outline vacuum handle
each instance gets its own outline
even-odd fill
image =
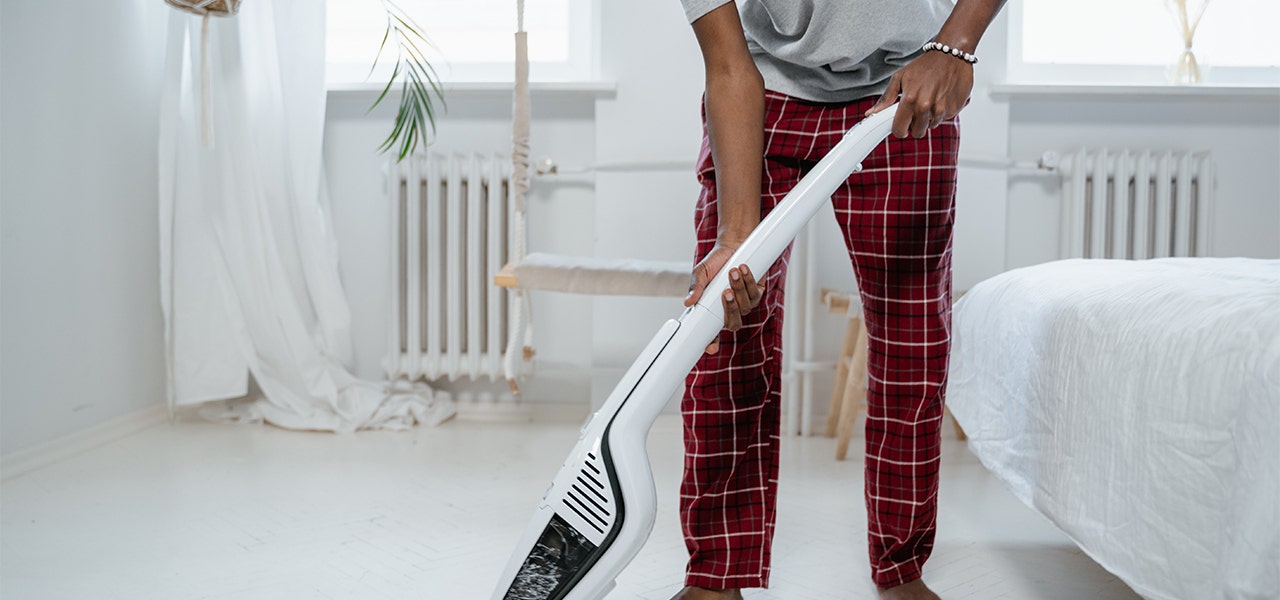
[[[850,175],[859,170],[861,161],[890,134],[898,106],[895,104],[863,120],[848,131],[843,137],[781,201],[753,231],[704,290],[698,305],[710,312],[719,322],[723,322],[724,314],[721,296],[729,286],[728,269],[745,263],[757,278],[762,279],[768,270],[818,210]]]

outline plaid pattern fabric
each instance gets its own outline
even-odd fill
[[[951,246],[959,126],[955,119],[932,129],[924,139],[890,137],[866,158],[863,172],[853,175],[831,199],[858,282],[869,339],[868,368],[869,378],[865,468],[870,555],[873,580],[884,588],[916,579],[932,549],[935,528],[941,424],[950,340]],[[687,377],[682,407],[686,453],[679,509],[690,557],[685,584],[707,588],[768,587],[778,471],[783,295],[789,250],[768,270],[765,295],[738,332],[721,331],[719,353],[704,356]],[[877,99],[868,98],[847,104],[820,104],[767,91],[761,215],[769,212]],[[714,166],[705,134],[697,173],[703,188],[695,209],[697,238],[696,261],[714,247],[718,215]]]

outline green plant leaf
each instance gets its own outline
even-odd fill
[[[424,54],[415,46],[408,47],[412,60],[408,61],[412,67],[418,69],[420,73],[430,84],[441,102],[444,103],[443,91],[438,84],[439,77],[434,68],[426,58]]]
[[[388,80],[382,91],[366,112],[367,114],[377,107],[385,97],[399,74],[401,63],[398,61],[395,66],[392,74]]]
[[[447,104],[437,78],[432,76],[435,72],[430,67],[429,63],[423,64],[417,61],[409,61],[410,68],[409,72],[414,82],[420,98],[421,105],[427,121],[434,132],[436,111],[431,98],[432,91],[441,104],[447,108]],[[430,86],[430,90],[426,89],[426,85]],[[425,86],[423,80],[427,81]]]
[[[399,136],[404,129],[409,120],[409,116],[403,109],[404,102],[402,97],[401,107],[398,110],[395,120],[395,127],[391,133],[378,148],[380,152],[384,153],[394,147]],[[407,89],[404,89],[401,94],[407,93]],[[407,83],[402,87],[407,88]]]
[[[438,74],[418,43],[424,44],[428,48],[436,49],[412,18],[392,0],[381,0],[387,19],[387,27],[370,71],[371,76],[390,41],[397,47],[396,62],[390,77],[380,93],[370,107],[369,111],[381,104],[397,81],[401,82],[401,96],[392,130],[378,147],[380,154],[395,150],[400,161],[412,154],[420,144],[429,144],[436,131],[436,117],[442,108],[448,109]]]
[[[379,61],[383,51],[390,36],[392,29],[389,21],[388,24],[384,31],[384,36],[381,41],[377,52],[374,59],[369,73],[366,78],[371,77]]]
[[[409,155],[416,146],[416,138],[417,128],[410,127],[407,136],[405,137],[401,151],[397,160],[402,161]]]
[[[393,14],[392,17],[401,24],[403,30],[409,33],[425,42],[429,43],[425,37],[417,29],[398,14]]]

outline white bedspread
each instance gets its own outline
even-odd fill
[[[955,307],[948,406],[969,435],[971,450],[1023,501],[1049,518],[1096,560],[1148,599],[1280,598],[1280,260],[1196,258],[1141,261],[1065,260],[1007,272],[976,285]]]

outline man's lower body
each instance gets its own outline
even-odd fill
[[[951,249],[959,123],[952,119],[919,139],[890,137],[866,158],[863,171],[852,176],[833,196],[832,202],[857,279],[869,338],[866,443],[866,499],[872,580],[883,590],[916,581],[932,549],[935,529],[940,437],[950,341]],[[767,273],[765,294],[737,332],[721,331],[719,353],[704,356],[688,376],[682,407],[686,448],[680,507],[689,560],[686,585],[710,589],[768,587],[774,529],[778,466],[783,300],[788,251]],[[762,175],[762,215],[767,214],[877,100],[869,98],[847,104],[810,103],[768,91],[765,112],[765,154]],[[696,207],[697,263],[716,244],[717,206],[714,167],[705,135],[697,173],[703,189]]]

